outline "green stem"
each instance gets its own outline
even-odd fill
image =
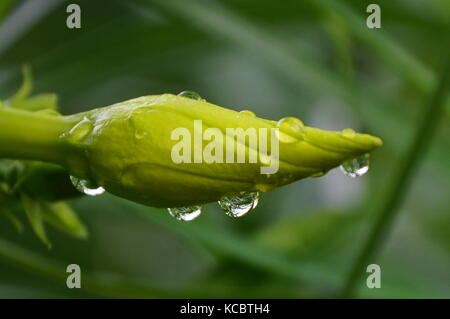
[[[31,112],[5,107],[0,107],[0,157],[7,158],[14,158],[45,161],[54,163],[64,165],[64,153],[61,149],[60,135],[69,128],[69,123],[64,116],[51,116],[36,112]]]
[[[386,197],[381,206],[381,212],[377,218],[357,259],[341,292],[341,297],[350,297],[354,292],[356,285],[364,272],[368,264],[372,262],[375,255],[386,240],[390,228],[393,223],[394,219],[399,212],[399,208],[405,196],[406,192],[414,173],[415,169],[423,157],[437,127],[439,120],[444,113],[444,108],[450,84],[450,62],[445,69],[438,86],[429,105],[426,105],[424,112],[413,138],[413,142],[406,152],[403,160],[399,162],[399,167],[394,171],[398,172],[394,176]]]

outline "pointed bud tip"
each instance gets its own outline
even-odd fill
[[[379,137],[367,134],[357,133],[356,133],[355,137],[355,142],[357,142],[366,148],[367,148],[367,151],[372,151],[382,146],[383,145],[383,141]]]

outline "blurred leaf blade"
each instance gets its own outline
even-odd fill
[[[341,292],[343,296],[347,297],[352,295],[361,272],[365,268],[369,261],[382,247],[392,227],[394,221],[399,212],[399,208],[403,201],[417,167],[424,156],[436,130],[440,121],[444,114],[445,106],[450,88],[450,61],[446,61],[448,65],[443,69],[441,78],[430,100],[429,104],[425,104],[422,116],[415,131],[414,137],[402,160],[398,164],[396,172],[393,176],[390,186],[381,202],[380,212],[375,221],[360,252],[357,256],[354,264],[349,273],[348,279],[343,287]]]
[[[24,229],[24,227],[22,223],[14,214],[7,210],[1,209],[0,210],[0,215],[2,215],[9,220],[19,233],[22,233]]]
[[[85,225],[81,221],[78,217],[76,213],[71,209],[69,205],[64,202],[58,202],[54,203],[43,203],[43,216],[44,220],[51,224],[55,227],[63,231],[80,239],[88,239],[88,232]]]
[[[43,214],[41,204],[40,202],[31,198],[22,192],[21,196],[22,204],[31,225],[36,235],[50,250],[51,244],[47,236],[43,219]]]

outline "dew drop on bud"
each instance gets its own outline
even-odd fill
[[[253,112],[249,110],[243,110],[238,113],[252,117],[256,117],[256,114]]]
[[[201,212],[201,206],[190,206],[188,207],[183,207],[169,208],[167,209],[170,215],[178,220],[183,221],[189,221],[193,220],[199,216],[200,216]]]
[[[202,100],[200,94],[194,91],[187,90],[179,93],[178,96],[180,96],[188,98],[195,100]]]
[[[280,142],[285,143],[291,143],[298,142],[298,139],[301,139],[304,127],[303,122],[297,118],[293,117],[286,117],[281,119],[277,123],[277,136]]]
[[[237,218],[242,216],[246,214],[255,208],[258,204],[260,196],[260,192],[241,192],[237,195],[233,196],[224,196],[217,202],[220,206],[228,216]]]
[[[89,181],[72,176],[70,176],[70,179],[74,187],[79,191],[87,195],[92,196],[100,195],[104,193],[105,189],[102,187],[93,187],[91,183]]]
[[[343,173],[348,176],[354,178],[361,176],[367,173],[369,169],[369,163],[370,157],[369,153],[367,153],[355,159],[346,162],[341,165],[340,167]]]
[[[354,130],[349,128],[342,130],[342,132],[341,132],[343,136],[349,138],[353,138],[356,134]]]

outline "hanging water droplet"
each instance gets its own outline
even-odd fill
[[[355,159],[346,162],[341,165],[340,167],[343,173],[348,176],[354,178],[361,176],[367,173],[369,169],[369,163],[370,157],[369,153],[367,153]]]
[[[190,206],[188,207],[183,207],[169,208],[167,209],[171,216],[172,216],[178,220],[185,221],[189,221],[193,220],[198,217],[201,213],[201,206]]]
[[[280,142],[285,143],[293,143],[298,141],[299,138],[301,140],[304,127],[303,122],[297,118],[293,117],[286,117],[281,119],[277,123],[277,136]]]
[[[249,110],[243,110],[238,113],[242,114],[252,117],[256,117],[256,114],[253,112]]]
[[[353,138],[356,134],[356,132],[352,129],[349,128],[342,130],[342,132],[341,132],[343,136],[349,138]]]
[[[187,90],[179,93],[178,96],[180,96],[196,100],[202,100],[200,94],[194,91]]]
[[[260,196],[260,192],[241,192],[237,195],[233,196],[224,196],[217,202],[220,206],[228,216],[235,217],[240,217],[246,214],[256,207],[259,201]]]
[[[105,189],[104,188],[100,186],[98,187],[92,186],[92,183],[86,180],[80,179],[76,177],[70,175],[70,179],[74,187],[79,191],[87,195],[92,196],[100,195],[104,193]]]

